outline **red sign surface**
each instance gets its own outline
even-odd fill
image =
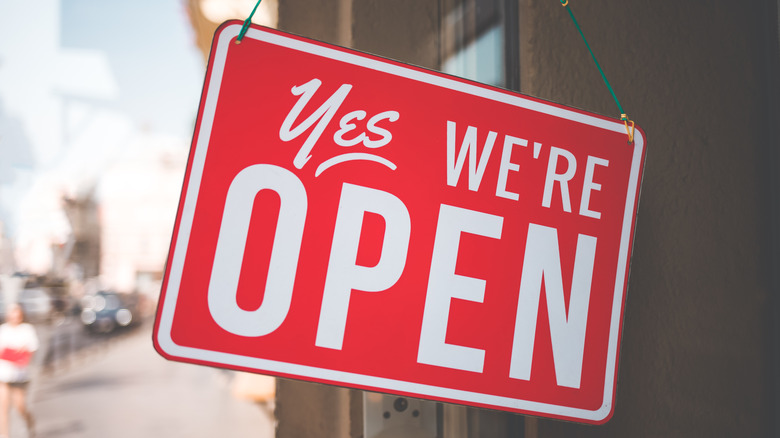
[[[169,359],[502,410],[594,423],[605,422],[612,414],[622,317],[645,147],[640,129],[630,145],[623,122],[422,69],[252,25],[241,44],[235,44],[240,22],[228,22],[215,35],[153,336],[158,351]]]

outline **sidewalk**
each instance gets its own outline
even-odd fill
[[[274,436],[274,423],[271,414],[258,405],[234,398],[229,390],[233,372],[166,361],[155,352],[151,340],[151,328],[147,326],[114,342],[106,348],[92,352],[69,369],[50,375],[42,374],[33,381],[30,392],[30,406],[36,418],[38,438],[107,438],[246,437],[270,438]],[[14,413],[12,417],[12,437],[25,437],[20,418]]]

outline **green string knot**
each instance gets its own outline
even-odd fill
[[[256,4],[250,14],[244,22],[242,27],[237,37],[236,44],[240,44],[248,29],[251,23],[251,20],[262,0],[258,0]]]

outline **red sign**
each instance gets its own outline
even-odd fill
[[[622,317],[644,154],[644,136],[639,129],[630,145],[623,122],[403,64],[255,26],[236,44],[241,22],[228,22],[218,30],[213,44],[155,326],[155,345],[169,359],[489,408],[594,423],[607,421],[613,408]]]

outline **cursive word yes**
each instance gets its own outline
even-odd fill
[[[304,120],[293,126],[300,117],[302,112],[322,84],[320,80],[315,78],[302,85],[291,87],[292,94],[300,97],[281,124],[279,135],[281,140],[287,142],[295,139],[305,132],[310,130],[309,134],[293,160],[295,167],[300,169],[310,160],[312,150],[326,128],[338,111],[352,88],[351,84],[343,84],[321,105]],[[339,128],[333,135],[333,142],[342,147],[351,147],[360,144],[370,149],[380,148],[388,144],[392,139],[392,132],[377,125],[382,121],[396,122],[400,114],[396,111],[384,111],[371,116],[366,123],[366,132],[357,132],[355,121],[363,121],[369,114],[363,110],[354,110],[342,116],[338,124]],[[314,176],[318,176],[326,169],[342,162],[357,160],[374,161],[395,170],[395,164],[384,158],[373,154],[353,152],[339,155],[329,159],[318,166]],[[371,139],[367,133],[373,134]]]

